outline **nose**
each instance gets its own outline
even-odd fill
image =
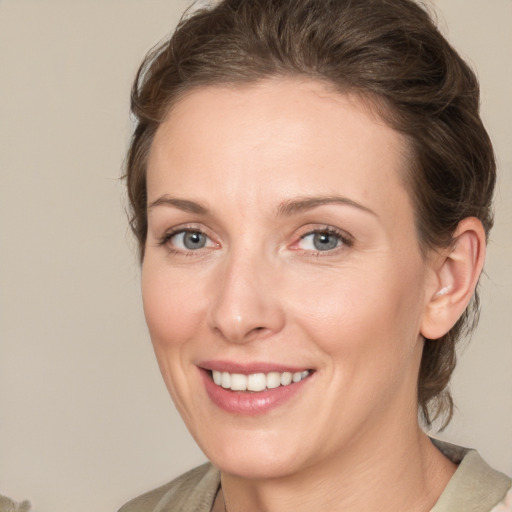
[[[211,329],[225,340],[232,343],[244,343],[249,341],[268,337],[278,332],[283,328],[285,321],[285,316],[279,296],[279,278],[275,268],[261,256],[244,254],[246,255],[234,255],[224,262],[214,284],[213,300],[210,304],[209,321]]]

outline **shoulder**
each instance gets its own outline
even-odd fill
[[[508,492],[504,499],[494,508],[493,508],[491,512],[512,512],[512,487],[511,487]]]
[[[512,508],[497,508],[505,505],[507,499],[510,501],[512,482],[510,478],[504,474],[491,468],[480,456],[476,450],[463,448],[436,440],[432,440],[437,448],[446,456],[459,466],[458,468],[435,506],[430,512],[512,512]]]
[[[0,495],[0,512],[30,512],[30,502],[26,501],[19,503],[15,502],[6,496]]]
[[[122,507],[118,512],[171,512],[175,511],[188,512],[209,512],[213,503],[220,481],[220,474],[218,470],[208,463],[191,470],[171,482],[133,499]]]

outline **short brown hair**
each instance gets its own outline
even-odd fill
[[[493,223],[491,203],[496,176],[494,151],[479,115],[479,85],[474,73],[440,33],[426,10],[412,0],[224,0],[213,7],[199,10],[183,18],[171,38],[149,53],[140,68],[132,88],[132,111],[137,122],[128,154],[126,173],[131,213],[131,226],[138,241],[142,261],[147,230],[146,161],[155,132],[171,107],[185,93],[197,87],[221,84],[242,84],[278,76],[311,78],[326,82],[341,92],[351,91],[368,98],[388,124],[403,134],[409,142],[410,158],[406,179],[414,200],[418,237],[423,251],[450,246],[455,229],[463,218],[474,216],[481,220],[488,235]],[[453,402],[447,386],[456,362],[455,342],[473,329],[478,318],[478,296],[476,292],[473,301],[454,327],[443,338],[425,341],[418,383],[418,403],[427,425],[444,413],[448,423],[453,411]]]

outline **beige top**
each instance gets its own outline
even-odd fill
[[[0,495],[0,512],[30,512],[30,502],[24,500],[22,503],[18,503],[5,496]]]
[[[475,450],[470,450],[434,440],[434,444],[450,459],[457,464],[458,468],[434,507],[430,512],[512,512],[512,480],[505,475],[492,469],[478,454]],[[122,507],[118,512],[210,512],[220,484],[220,472],[208,462],[188,472],[169,483],[131,501]]]

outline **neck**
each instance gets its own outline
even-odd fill
[[[437,450],[419,427],[415,418],[416,429],[404,429],[403,423],[393,432],[377,432],[375,437],[361,436],[342,454],[334,454],[330,460],[323,461],[321,467],[316,465],[304,469],[301,473],[267,480],[249,480],[223,473],[221,479],[227,512],[309,512],[313,510],[328,510],[332,512],[359,512],[363,510],[378,510],[382,512],[426,512],[432,508],[455,471],[456,467]]]

